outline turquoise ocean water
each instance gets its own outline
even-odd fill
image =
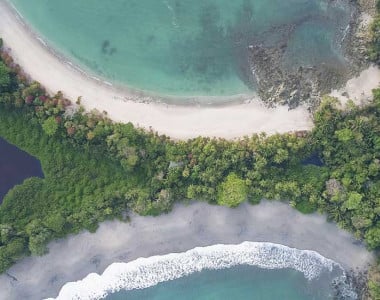
[[[60,299],[102,299],[117,300],[126,299],[130,300],[145,299],[149,300],[176,299],[181,300],[202,299],[251,299],[264,300],[268,299],[295,300],[322,300],[333,299],[338,284],[340,293],[344,297],[336,299],[352,300],[357,299],[357,295],[350,285],[346,283],[345,272],[339,264],[312,251],[296,249],[277,244],[267,243],[245,242],[238,245],[216,245],[192,249],[186,252],[169,254],[139,259],[125,263],[114,263],[108,266],[102,274],[91,273],[81,280],[65,284],[59,293]]]
[[[308,281],[302,273],[290,269],[274,270],[269,270],[248,266],[240,266],[229,269],[223,270],[204,271],[172,281],[161,283],[156,286],[142,290],[124,291],[107,296],[106,300],[141,300],[145,299],[156,300],[165,300],[169,299],[184,300],[244,300],[246,299],[259,300],[323,300],[332,299],[332,289],[328,277],[322,278],[318,280]]]
[[[247,53],[249,45],[281,43],[285,45],[286,49],[284,64],[293,67],[326,63],[342,58],[340,45],[350,19],[351,9],[347,1],[313,0],[118,0],[109,1],[98,0],[9,0],[42,37],[62,53],[86,69],[112,82],[121,83],[133,88],[157,93],[163,95],[188,96],[227,96],[239,94],[250,94],[254,89],[248,75]],[[284,28],[287,32],[284,40]]]

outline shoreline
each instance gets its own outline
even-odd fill
[[[4,48],[9,50],[14,59],[30,77],[41,83],[51,95],[61,90],[64,95],[74,103],[81,96],[81,103],[87,111],[96,110],[107,113],[107,117],[116,122],[126,123],[130,122],[137,127],[158,132],[176,139],[184,140],[200,136],[232,139],[236,139],[249,135],[262,133],[271,134],[309,130],[313,128],[312,117],[306,105],[301,105],[295,109],[289,110],[288,106],[277,106],[273,108],[269,108],[257,98],[251,98],[247,95],[239,95],[228,97],[217,97],[219,99],[228,99],[217,103],[207,104],[206,99],[212,99],[216,97],[185,97],[189,102],[178,103],[169,97],[164,100],[158,96],[154,96],[144,92],[126,88],[118,87],[87,72],[73,63],[47,44],[34,30],[27,25],[22,16],[13,5],[6,0],[0,0],[0,37],[4,37]],[[362,85],[363,80],[350,80],[344,88],[332,91],[331,95],[336,96],[344,103],[346,99],[341,94],[348,88],[357,88],[357,94],[364,95],[359,101],[367,100],[371,90],[380,84],[380,72],[379,68],[371,67],[358,76],[373,68],[371,84]],[[199,103],[196,99],[203,99]]]
[[[69,99],[75,102],[78,97],[83,97],[81,102],[87,111],[95,109],[101,112],[106,111],[109,118],[117,122],[130,122],[139,127],[154,130],[161,134],[165,134],[176,139],[186,139],[200,136],[217,137],[232,139],[263,132],[269,134],[282,133],[300,130],[308,130],[312,128],[312,121],[306,107],[302,107],[289,111],[288,107],[280,106],[273,108],[268,108],[260,101],[256,99],[249,99],[245,96],[237,95],[237,99],[231,103],[220,103],[216,105],[186,104],[176,105],[154,101],[140,93],[133,94],[125,89],[121,90],[107,84],[102,83],[78,70],[76,66],[65,58],[58,57],[50,51],[46,43],[33,33],[33,30],[26,25],[16,11],[10,7],[7,1],[0,0],[0,36],[4,38],[4,47],[10,49],[10,54],[29,76],[43,85],[48,92],[53,94],[60,90]]]
[[[64,96],[74,102],[81,96],[81,103],[87,111],[96,110],[107,113],[107,117],[116,122],[126,123],[130,122],[136,126],[148,130],[152,130],[176,139],[184,140],[200,136],[232,139],[236,139],[249,135],[263,133],[270,134],[309,130],[313,128],[312,116],[305,104],[291,110],[287,107],[279,105],[273,108],[269,108],[257,98],[251,98],[247,95],[239,95],[228,97],[184,97],[190,100],[186,103],[173,100],[182,97],[169,97],[164,100],[159,96],[154,96],[146,92],[120,87],[87,72],[49,46],[33,29],[29,27],[21,15],[13,5],[6,0],[0,0],[0,37],[4,37],[4,47],[9,50],[16,63],[32,78],[41,83],[50,94],[54,94],[59,91],[63,92]],[[363,80],[352,79],[343,87],[334,91],[329,95],[336,96],[344,103],[347,99],[342,94],[348,88],[357,88],[357,94],[363,95],[358,101],[367,100],[371,90],[380,84],[380,69],[372,66],[368,69],[363,71],[358,77],[372,68],[377,70],[371,72],[372,77],[371,84],[362,85]],[[228,100],[208,104],[204,99],[223,98]],[[195,99],[202,99],[201,103]]]
[[[333,276],[330,287],[333,291],[335,285],[343,285],[337,290],[345,295],[350,296],[356,294],[353,288],[346,281],[346,272],[335,262],[325,258],[314,251],[291,248],[277,244],[262,242],[244,242],[237,245],[227,245],[221,244],[205,247],[198,247],[182,253],[173,253],[161,256],[155,256],[147,258],[142,258],[126,263],[113,263],[100,275],[93,273],[89,274],[82,280],[65,284],[56,300],[75,299],[102,299],[111,294],[121,292],[150,288],[162,283],[183,278],[201,272],[215,270],[225,270],[238,267],[255,267],[262,270],[276,270],[291,269],[301,273],[310,282],[319,280],[322,274],[338,273]]]
[[[221,244],[239,244],[246,241],[275,243],[298,249],[312,250],[327,258],[335,261],[347,269],[366,269],[373,260],[373,254],[368,252],[363,245],[353,238],[349,233],[326,221],[325,216],[315,214],[311,215],[303,215],[284,203],[263,200],[259,205],[253,206],[245,203],[235,209],[210,205],[203,203],[177,204],[171,213],[157,217],[144,217],[132,215],[131,222],[110,221],[102,223],[96,233],[82,232],[77,235],[49,243],[49,254],[41,257],[30,257],[24,259],[9,269],[7,273],[0,276],[0,298],[9,299],[40,299],[44,297],[55,297],[65,283],[82,279],[91,273],[103,273],[108,266],[116,262],[130,262],[138,258],[184,252],[193,248]]]

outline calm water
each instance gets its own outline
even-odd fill
[[[43,177],[43,174],[40,163],[37,159],[16,147],[8,143],[4,139],[0,138],[0,204],[4,197],[9,190],[16,185],[22,183],[26,178],[33,177]]]
[[[177,280],[161,283],[153,287],[141,290],[125,291],[110,295],[105,299],[110,300],[141,300],[145,299],[154,300],[165,300],[169,299],[184,300],[229,300],[233,299],[238,300],[248,299],[259,300],[273,300],[277,299],[286,300],[324,300],[331,299],[330,295],[332,291],[330,284],[327,280],[315,280],[310,282],[304,277],[302,273],[289,269],[275,270],[269,270],[246,266],[242,266],[229,269],[216,271],[205,271],[188,276]]]
[[[236,0],[115,0],[111,1],[97,0],[10,0],[16,7],[45,39],[76,62],[108,80],[127,84],[128,86],[165,95],[213,95],[218,96],[251,93],[253,88],[248,74],[252,75],[247,63],[248,46],[253,45],[282,45],[286,50],[283,63],[290,67],[328,63],[342,58],[340,44],[350,19],[351,9],[345,0]]]

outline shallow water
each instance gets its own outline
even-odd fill
[[[341,266],[335,262],[322,256],[316,252],[291,248],[279,244],[267,243],[244,242],[238,245],[216,245],[191,249],[189,251],[137,259],[127,263],[112,263],[101,275],[94,273],[89,274],[82,280],[65,284],[61,290],[57,299],[101,299],[107,297],[111,299],[231,299],[246,299],[250,295],[254,295],[253,299],[331,299],[334,293],[333,282],[340,283],[339,291],[343,293],[346,300],[351,299],[356,299],[356,295],[350,286],[344,283],[345,273]]]
[[[120,300],[124,299],[133,300],[139,300],[143,299],[158,300],[170,299],[187,300],[195,299],[202,300],[231,300],[229,299],[241,300],[245,299],[266,300],[280,299],[285,300],[324,300],[331,299],[332,288],[328,280],[321,278],[319,280],[309,281],[304,277],[302,273],[289,269],[277,270],[267,270],[254,267],[244,266],[240,266],[229,269],[216,271],[204,271],[199,273],[195,273],[187,277],[159,284],[153,287],[141,290],[124,291],[107,296],[106,300]]]
[[[0,205],[2,202],[4,197],[11,188],[18,184],[21,184],[26,178],[33,177],[43,177],[43,173],[42,171],[40,162],[36,158],[21,150],[15,146],[8,143],[4,139],[0,138]]]
[[[158,93],[163,95],[190,96],[206,95],[221,96],[252,93],[255,89],[251,79],[252,75],[247,62],[248,49],[250,45],[282,45],[286,50],[283,63],[290,68],[294,68],[332,62],[343,59],[341,45],[352,11],[348,0],[240,0],[236,1],[222,0],[113,0],[111,5],[109,1],[95,0],[90,2],[85,0],[10,0],[16,7],[46,40],[83,67],[108,80],[125,84],[134,88]]]

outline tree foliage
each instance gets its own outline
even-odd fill
[[[9,69],[4,63],[0,61],[0,92],[2,92],[9,91],[9,90],[11,86],[11,74]]]
[[[42,128],[47,135],[49,136],[53,136],[56,132],[58,129],[58,125],[54,117],[49,117],[43,122],[42,127]]]
[[[218,189],[217,203],[221,205],[232,207],[236,207],[241,203],[247,200],[248,192],[248,188],[244,180],[238,177],[235,173],[231,173],[226,177],[225,181],[221,183]]]

